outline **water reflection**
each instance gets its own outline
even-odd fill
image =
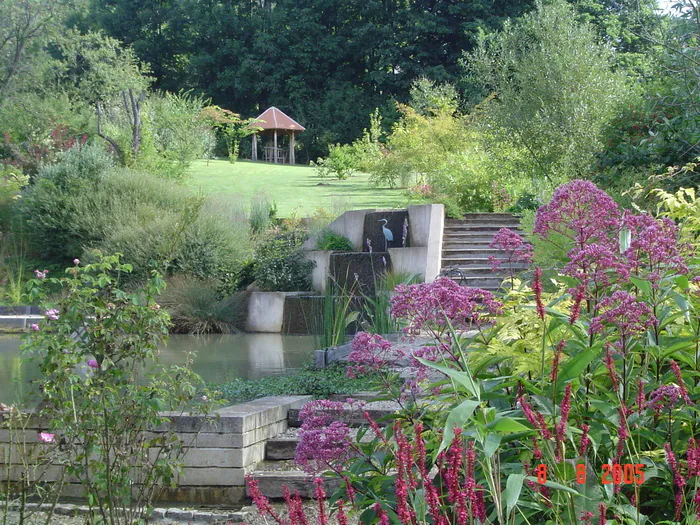
[[[164,364],[185,364],[189,351],[194,353],[193,370],[209,383],[220,383],[236,378],[256,379],[265,376],[283,374],[298,368],[313,356],[313,336],[283,336],[279,334],[236,334],[201,336],[175,335],[171,336],[167,346],[161,350],[160,362]],[[36,364],[20,357],[20,336],[0,335],[0,402],[11,403],[23,398],[33,389],[32,382],[40,377]]]

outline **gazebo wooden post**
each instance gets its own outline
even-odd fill
[[[256,161],[258,160],[257,149],[257,133],[253,133],[252,136],[252,153],[251,158],[252,156],[252,161]]]
[[[295,138],[295,134],[293,130],[290,135],[290,144],[289,159],[289,163],[293,165],[294,163],[295,165],[295,154],[294,150]]]
[[[277,130],[275,130],[275,134],[274,135],[275,139],[273,143],[272,144],[272,155],[273,161],[276,165],[277,163]]]

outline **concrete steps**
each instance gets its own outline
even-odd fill
[[[298,415],[299,409],[289,409],[288,414],[288,429],[284,432],[268,439],[265,443],[265,460],[258,463],[249,475],[258,482],[259,488],[263,495],[273,500],[282,499],[285,485],[293,495],[297,491],[301,497],[309,499],[314,497],[314,477],[301,470],[294,460],[297,446],[299,442],[298,432],[295,428],[301,425]],[[368,401],[361,410],[349,408],[340,415],[337,419],[344,421],[351,427],[351,440],[355,439],[356,429],[368,425],[362,413],[367,411],[378,424],[383,426],[392,422],[385,417],[394,414],[399,407],[397,403]],[[324,491],[329,496],[339,487],[339,480],[332,478],[324,478]]]
[[[476,213],[467,215],[462,219],[446,219],[443,237],[442,266],[442,273],[464,286],[477,287],[492,291],[499,291],[502,282],[509,274],[505,261],[499,270],[492,272],[489,257],[494,257],[500,259],[507,259],[507,253],[490,247],[490,243],[501,228],[507,228],[521,234],[519,218],[513,214],[505,213]],[[518,264],[513,266],[516,271],[525,271],[528,265]]]
[[[265,459],[271,461],[294,460],[296,452],[296,447],[299,442],[299,438],[295,436],[278,436],[267,441],[265,445]]]

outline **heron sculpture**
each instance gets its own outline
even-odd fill
[[[388,222],[388,220],[386,219],[382,219],[377,222],[384,222],[382,229],[385,239],[385,251],[389,250],[388,249],[388,243],[393,241],[393,234],[391,230],[386,226]]]

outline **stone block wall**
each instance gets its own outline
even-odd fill
[[[235,405],[218,410],[213,417],[205,420],[201,416],[172,415],[169,424],[162,428],[153,429],[153,433],[175,431],[187,448],[183,460],[184,468],[175,488],[167,488],[160,495],[159,501],[208,504],[235,504],[245,500],[245,475],[253,470],[257,463],[265,459],[265,441],[287,430],[289,410],[297,410],[310,400],[311,396],[272,396],[242,404]],[[22,473],[22,462],[15,444],[11,443],[9,430],[0,427],[0,483],[18,481]],[[38,432],[45,430],[38,418],[29,423],[24,439],[29,451],[42,445],[38,443]],[[61,466],[52,466],[32,474],[37,479],[49,482],[61,477]],[[79,497],[83,495],[82,486],[74,479],[68,478],[62,494],[66,497]]]

